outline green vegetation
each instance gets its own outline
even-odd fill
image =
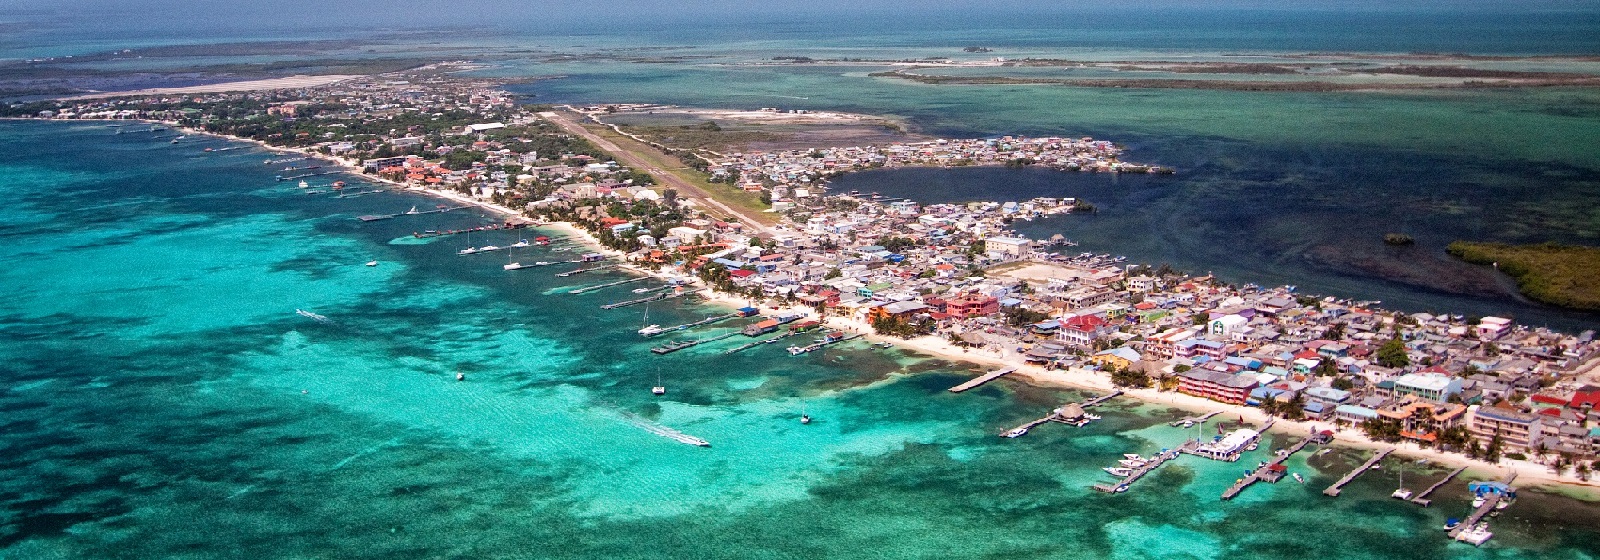
[[[1473,264],[1493,265],[1515,279],[1521,293],[1530,298],[1548,304],[1583,310],[1600,310],[1600,276],[1594,273],[1600,270],[1600,247],[1590,247],[1549,243],[1526,245],[1457,241],[1448,245],[1447,253]]]
[[[1398,336],[1397,336],[1383,343],[1376,352],[1377,363],[1383,367],[1396,368],[1404,367],[1410,364],[1409,358],[1404,345]]]

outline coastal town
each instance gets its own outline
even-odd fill
[[[1042,384],[1126,390],[1130,395],[1208,410],[1271,417],[1285,426],[1325,427],[1336,440],[1415,447],[1473,465],[1522,465],[1566,482],[1587,482],[1600,446],[1600,382],[1591,377],[1600,346],[1593,331],[1570,333],[1521,325],[1506,317],[1396,312],[1363,301],[1301,294],[1293,287],[1241,285],[1103,254],[1077,252],[1070,240],[1021,238],[1010,226],[1017,220],[1094,209],[1090,202],[1067,198],[932,204],[860,192],[829,193],[826,179],[853,170],[909,166],[1038,165],[1069,172],[1170,173],[1170,168],[1121,162],[1122,150],[1108,141],[1068,137],[955,139],[885,145],[698,155],[695,169],[705,180],[761,195],[780,219],[759,229],[702,193],[681,192],[645,169],[625,164],[547,116],[563,108],[523,105],[490,82],[448,77],[445,64],[426,72],[349,79],[302,89],[171,94],[11,105],[8,117],[125,121],[117,133],[156,134],[156,124],[256,141],[338,161],[382,187],[431,193],[505,212],[505,227],[567,223],[632,270],[702,283],[726,302],[814,314],[824,327],[949,358],[1013,368]],[[283,159],[280,179],[292,181],[322,173],[310,162]],[[779,330],[776,323],[745,332],[756,337]],[[172,131],[171,143],[192,141],[186,132]]]

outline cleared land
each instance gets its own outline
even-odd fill
[[[1516,280],[1521,293],[1536,301],[1569,308],[1600,311],[1600,268],[1600,248],[1549,243],[1530,245],[1519,245],[1455,241],[1447,249],[1450,254],[1470,263],[1495,266]]]

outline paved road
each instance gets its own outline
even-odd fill
[[[703,207],[713,207],[723,212],[726,216],[739,221],[749,228],[750,233],[757,235],[774,233],[771,229],[760,222],[714,199],[704,190],[672,173],[652,165],[632,152],[623,149],[616,144],[591,132],[572,119],[569,115],[556,112],[542,112],[538,115],[551,121],[570,133],[583,137],[601,149],[616,156],[621,162],[633,168],[642,170],[651,174],[666,187],[676,189],[683,197],[695,199]]]

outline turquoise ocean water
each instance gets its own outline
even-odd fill
[[[1117,496],[1089,490],[1123,452],[1151,453],[1184,441],[1168,407],[1114,400],[1102,421],[1080,430],[1050,424],[1014,441],[994,434],[1084,395],[1001,382],[956,396],[944,390],[970,375],[968,366],[847,344],[795,359],[773,345],[723,357],[743,336],[658,358],[634,331],[645,323],[642,307],[602,312],[597,305],[632,296],[622,287],[574,296],[565,291],[625,276],[555,278],[548,267],[506,273],[502,254],[455,256],[467,239],[413,240],[412,231],[483,224],[489,219],[469,211],[365,223],[353,217],[437,204],[418,195],[308,196],[279,181],[255,148],[211,154],[91,123],[0,122],[0,364],[0,558],[473,557],[769,558],[998,557],[1063,558],[1591,558],[1600,553],[1600,506],[1532,491],[1493,525],[1497,537],[1485,550],[1447,543],[1438,526],[1467,509],[1464,481],[1445,486],[1428,510],[1391,499],[1393,462],[1328,500],[1319,491],[1360,458],[1347,450],[1289,461],[1309,482],[1256,486],[1228,504],[1216,496],[1281,440],[1233,465],[1183,458]],[[866,21],[768,19],[665,25],[613,22],[563,27],[508,10],[490,26],[364,39],[336,51],[341,56],[495,54],[484,76],[564,76],[516,87],[531,102],[655,102],[707,107],[778,106],[888,114],[932,135],[1089,134],[1129,145],[1129,159],[1178,167],[1176,178],[1090,176],[1003,170],[921,171],[850,176],[840,187],[891,192],[930,201],[1078,195],[1101,205],[1102,213],[1022,224],[1028,234],[1065,233],[1091,250],[1218,273],[1231,281],[1300,284],[1303,290],[1381,299],[1401,309],[1513,314],[1527,322],[1579,330],[1595,318],[1517,302],[1493,276],[1442,259],[1442,245],[1454,237],[1598,243],[1600,101],[1592,91],[1557,90],[1418,94],[1265,94],[1018,87],[938,87],[866,77],[878,68],[733,66],[778,55],[885,57],[960,56],[961,45],[993,45],[997,55],[1118,59],[1332,50],[1593,54],[1600,23],[1593,13],[1118,13],[956,17],[903,14],[892,28]],[[115,32],[54,21],[0,36],[0,57],[55,56],[158,44],[350,38],[350,30],[296,17],[226,18],[178,33],[155,10]],[[674,64],[640,64],[612,58],[550,64],[513,51],[605,53],[645,45],[652,54],[708,57]],[[676,444],[628,423],[629,412],[712,441],[710,450]],[[706,305],[652,306],[648,322],[674,325],[723,311]],[[1394,252],[1373,242],[1392,228],[1417,236],[1417,253]],[[1432,482],[1439,469],[1408,467],[1407,487]],[[173,60],[116,61],[116,69],[171,67]],[[569,254],[528,248],[518,260],[553,260]],[[441,25],[484,16],[450,12]],[[659,375],[669,394],[649,395]],[[802,407],[817,421],[797,424]]]
[[[796,358],[772,346],[723,357],[742,337],[657,358],[636,334],[644,309],[598,311],[597,305],[632,295],[619,288],[572,296],[565,291],[622,276],[556,278],[546,269],[505,272],[499,255],[456,256],[462,238],[415,242],[411,231],[486,222],[471,211],[363,223],[353,216],[435,204],[430,198],[386,193],[348,199],[308,196],[280,181],[255,148],[217,154],[91,123],[0,122],[4,254],[0,405],[0,550],[2,558],[437,557],[786,557],[1419,558],[1492,557],[1586,558],[1595,554],[1600,507],[1534,493],[1496,522],[1497,540],[1488,550],[1447,543],[1437,527],[1467,509],[1462,482],[1446,487],[1428,510],[1387,498],[1394,481],[1385,475],[1365,476],[1336,501],[1318,493],[1356,457],[1345,451],[1290,461],[1310,481],[1253,487],[1239,500],[1221,504],[1216,496],[1273,444],[1233,465],[1184,458],[1119,496],[1090,490],[1123,452],[1151,453],[1180,443],[1187,433],[1160,423],[1178,414],[1158,404],[1112,403],[1102,421],[1082,430],[1049,425],[1015,441],[993,435],[1081,395],[1002,382],[957,396],[943,390],[971,374],[962,366],[848,344]],[[627,411],[713,441],[709,450],[677,444],[627,423]],[[685,322],[719,310],[691,303],[653,306],[650,322]],[[648,394],[658,374],[669,389],[665,398]],[[525,259],[558,257],[547,249],[526,249]],[[802,406],[818,420],[807,427],[795,421]],[[327,316],[326,323],[295,314],[297,308]]]

